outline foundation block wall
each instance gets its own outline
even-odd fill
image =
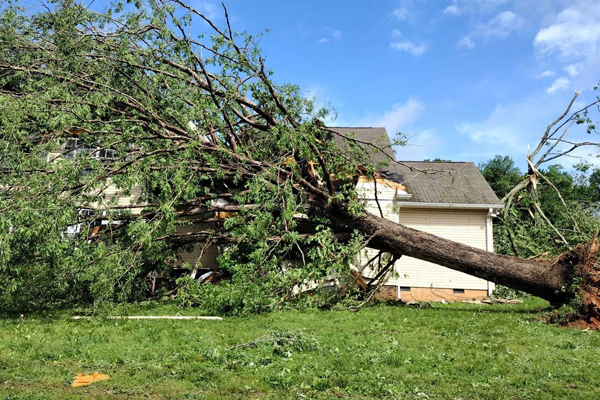
[[[414,301],[438,301],[445,300],[449,302],[454,301],[477,300],[481,300],[489,296],[487,290],[464,289],[464,293],[456,293],[455,289],[429,288],[425,288],[411,287],[410,290],[401,290],[400,295],[401,299],[398,298],[398,287],[396,286],[386,285],[381,288],[378,298],[385,301],[391,300]]]

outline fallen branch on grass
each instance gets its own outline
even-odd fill
[[[105,319],[123,319],[140,320],[144,319],[149,320],[163,319],[176,320],[223,320],[223,317],[211,316],[109,316]],[[75,316],[71,318],[77,320],[82,319],[92,319],[97,317],[87,316]]]

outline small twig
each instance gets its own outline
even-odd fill
[[[551,222],[546,216],[542,210],[537,202],[533,204],[535,208],[538,213],[549,227],[553,229],[555,232],[561,239],[565,245],[569,248],[571,247],[567,240],[564,237],[560,232]]]

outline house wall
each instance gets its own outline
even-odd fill
[[[123,194],[123,189],[118,189],[115,185],[111,184],[109,179],[109,183],[107,186],[102,192],[104,200],[102,205],[96,204],[91,205],[94,208],[110,208],[110,206],[115,205],[119,207],[125,207],[137,205],[142,207],[133,207],[126,209],[134,215],[139,215],[143,209],[143,204],[137,204],[140,196],[142,193],[142,187],[139,185],[134,185],[131,189],[128,195]]]
[[[192,252],[183,251],[178,254],[177,260],[173,265],[174,267],[178,267],[187,262],[191,267],[195,267],[199,260],[203,268],[214,269],[215,271],[218,267],[216,260],[219,254],[218,246],[214,245],[211,245],[205,248],[201,245],[195,244]],[[191,234],[202,229],[202,227],[194,226],[177,226],[177,234]]]
[[[395,199],[397,194],[397,190],[381,184],[377,184],[377,199],[381,208],[381,213],[374,195],[375,191],[375,184],[367,181],[359,181],[356,188],[358,195],[366,201],[365,207],[367,211],[375,215],[379,216],[383,213],[383,217],[397,223],[398,219],[398,203]],[[378,272],[368,267],[361,269],[368,261],[378,253],[378,251],[370,248],[364,248],[357,256],[354,262],[354,266],[358,269],[361,274],[366,277],[374,277]],[[387,291],[386,299],[389,299],[390,290]]]
[[[399,214],[399,222],[404,225],[451,240],[485,250],[488,246],[487,225],[488,213],[486,209],[463,209],[401,208]],[[397,277],[390,279],[388,284],[402,287],[446,289],[462,289],[484,291],[487,295],[488,287],[488,281],[481,279],[428,262],[409,257],[403,256],[396,264]]]
[[[105,200],[100,203],[93,203],[89,205],[92,208],[110,209],[111,206],[116,206],[121,208],[136,205],[139,207],[133,207],[126,209],[134,215],[137,215],[141,213],[143,209],[143,204],[137,204],[140,196],[142,193],[142,187],[139,185],[134,185],[130,190],[128,195],[123,194],[123,189],[116,188],[118,187],[112,184],[110,178],[108,178],[106,187],[101,190]],[[61,158],[65,150],[60,149],[49,153],[46,157],[47,162],[54,162]]]
[[[142,185],[134,185],[127,195],[123,190],[114,185],[108,178],[105,187],[99,189],[98,193],[104,197],[101,202],[89,204],[91,208],[102,209],[109,209],[115,206],[122,210],[126,210],[130,212],[134,215],[138,215],[142,212],[144,205],[139,203],[139,199],[142,193]],[[186,263],[192,266],[196,266],[200,262],[203,268],[218,269],[216,260],[219,254],[219,248],[215,245],[211,245],[205,248],[201,245],[197,244],[193,248],[191,252],[183,251],[180,252],[173,266],[178,267]],[[182,234],[193,233],[203,228],[196,226],[177,226],[177,233]],[[46,157],[48,162],[54,162],[61,158],[64,152],[63,148],[49,153]]]
[[[402,207],[402,202],[396,200],[396,195],[401,193],[381,185],[377,185],[378,197],[383,217],[392,221],[451,240],[478,248],[492,251],[490,221],[487,209],[433,208],[408,206]],[[487,296],[493,288],[493,283],[435,264],[409,257],[403,256],[396,264],[380,296],[385,299],[400,298],[407,300],[431,301],[444,299],[449,300],[480,298]],[[368,182],[363,182],[356,186],[359,195],[367,201],[366,210],[376,215],[381,215],[374,197],[375,186]],[[358,269],[371,258],[377,254],[376,250],[367,248],[360,253],[354,263]],[[373,277],[378,272],[367,267],[362,272],[362,276]],[[411,288],[411,292],[400,291],[401,287]],[[454,289],[463,289],[465,293],[455,293]]]

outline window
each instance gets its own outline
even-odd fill
[[[400,289],[401,292],[409,292],[411,291],[411,287],[401,286]]]
[[[84,145],[80,139],[76,138],[69,138],[65,144],[65,150],[64,157],[68,159],[73,159],[79,154],[87,154],[92,153],[93,157],[106,163],[108,163],[117,158],[117,151],[113,149],[100,148],[99,146],[91,147]]]
[[[464,294],[465,292],[465,290],[463,289],[453,289],[453,293],[456,294]]]

